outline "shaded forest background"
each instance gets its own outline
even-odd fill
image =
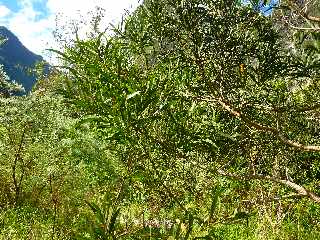
[[[60,57],[60,63],[49,75],[39,72],[39,80],[31,93],[24,97],[2,96],[0,102],[0,239],[320,239],[320,134],[320,78],[320,9],[318,1],[281,1],[277,5],[259,1],[245,5],[240,1],[224,0],[145,0],[136,10],[123,18],[123,22],[107,31],[101,31],[100,21],[104,12],[99,8],[91,20],[92,30],[84,40],[77,35],[78,25],[73,25],[74,36],[63,37],[63,29],[57,29],[56,35],[62,50],[50,49]],[[17,86],[8,82],[6,74],[1,71],[0,87],[10,93],[17,91]],[[263,13],[273,8],[271,16]]]

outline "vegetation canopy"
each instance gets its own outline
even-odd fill
[[[4,222],[1,234],[10,232],[12,227],[37,215],[43,219],[15,230],[11,238],[16,239],[28,232],[32,239],[117,239],[320,239],[319,211],[320,193],[318,188],[320,176],[319,154],[320,150],[319,121],[319,47],[318,20],[307,13],[303,14],[304,8],[290,1],[280,3],[270,17],[259,12],[267,2],[252,2],[251,6],[235,0],[144,0],[142,4],[118,26],[114,28],[111,36],[98,30],[101,11],[93,22],[93,31],[85,41],[76,34],[73,42],[64,45],[63,51],[52,50],[60,56],[62,66],[47,79],[42,79],[29,97],[1,99],[2,116],[0,148],[4,148],[3,161],[5,187],[0,190],[9,197],[0,201],[0,218]],[[295,25],[293,29],[284,19],[289,14]],[[26,106],[33,106],[31,113],[23,112]],[[27,120],[17,121],[18,113]],[[14,218],[10,217],[20,212],[23,216]],[[11,115],[12,105],[17,113]]]

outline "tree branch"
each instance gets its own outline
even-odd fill
[[[320,28],[312,28],[298,27],[291,25],[290,26],[291,28],[302,31],[318,32],[320,32]]]
[[[286,112],[292,110],[290,111],[299,112],[303,112],[312,111],[316,110],[320,108],[320,103],[318,102],[314,104],[309,106],[301,106],[294,108],[293,106],[291,107],[286,107],[272,108],[271,111],[282,113],[280,112]],[[320,27],[319,30],[320,32]]]
[[[308,14],[308,10],[306,8],[306,11],[303,11],[294,1],[290,0],[288,2],[288,4],[290,9],[297,12],[299,15],[307,20],[314,22],[320,23],[320,17],[316,16],[311,16]]]
[[[308,16],[310,15],[305,14],[305,18],[306,18],[311,21],[315,22],[319,22],[320,24],[320,17],[312,16]]]
[[[278,129],[261,124],[254,121],[245,116],[244,114],[239,111],[234,109],[231,105],[221,98],[220,97],[217,101],[224,109],[228,111],[233,115],[242,120],[249,126],[254,128],[260,131],[266,132],[270,132],[277,136],[282,142],[290,146],[300,150],[309,151],[320,151],[320,146],[306,145],[291,140],[286,137],[284,133],[280,132]]]
[[[287,138],[284,133],[273,127],[268,126],[257,122],[251,119],[246,116],[240,111],[236,109],[230,104],[227,101],[220,97],[221,98],[212,98],[196,97],[196,99],[208,102],[216,102],[220,104],[224,110],[228,111],[229,113],[238,118],[244,122],[250,127],[254,128],[257,130],[264,132],[269,132],[273,134],[281,141],[287,145],[292,147],[298,150],[316,152],[320,152],[320,146],[309,145],[305,145],[301,143],[293,141]]]
[[[295,183],[288,180],[279,179],[271,176],[257,175],[248,175],[244,176],[238,175],[231,173],[226,172],[222,170],[217,170],[218,174],[228,177],[243,181],[256,180],[269,181],[281,184],[292,189],[296,191],[299,197],[303,196],[311,199],[315,202],[320,203],[320,197],[314,193],[299,185]],[[296,196],[294,195],[290,195],[290,197],[292,196]]]
[[[12,166],[12,176],[15,192],[15,203],[17,206],[20,195],[22,181],[24,173],[24,171],[23,170],[20,177],[20,181],[18,180],[17,173],[18,161],[21,160],[21,153],[22,151],[25,138],[25,135],[27,131],[27,125],[26,125],[23,130],[19,143],[18,148],[16,151],[13,165]]]

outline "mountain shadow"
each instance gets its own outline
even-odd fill
[[[6,72],[10,79],[10,80],[20,84],[24,87],[26,93],[30,92],[37,80],[35,75],[30,73],[29,69],[34,67],[37,62],[43,61],[42,56],[34,54],[34,53],[27,49],[13,33],[5,27],[0,26],[0,38],[4,39],[4,43],[0,45],[0,62],[3,66],[4,71]]]

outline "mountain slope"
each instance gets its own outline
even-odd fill
[[[26,48],[20,41],[11,31],[4,27],[0,25],[0,38],[3,38],[7,40],[0,46],[0,64],[4,65],[4,69],[10,79],[20,84],[25,88],[26,92],[29,92],[32,88],[36,81],[36,76],[32,75],[28,72],[28,68],[32,68],[36,63],[44,59],[40,56],[35,54]]]

